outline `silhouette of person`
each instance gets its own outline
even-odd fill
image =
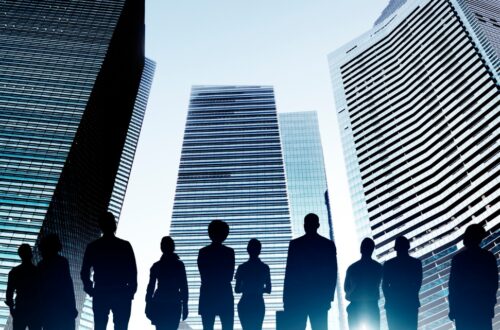
[[[347,308],[349,329],[354,330],[365,329],[376,330],[380,329],[380,313],[378,303],[380,296],[379,290],[382,277],[382,265],[371,258],[373,252],[375,247],[374,241],[370,238],[366,238],[362,241],[360,250],[362,255],[361,259],[350,266],[347,271],[344,286],[346,298],[350,303]]]
[[[128,326],[131,310],[131,303],[137,288],[137,271],[135,257],[132,247],[129,242],[116,237],[115,232],[117,227],[114,216],[110,211],[102,214],[98,220],[98,224],[103,234],[102,237],[88,244],[85,252],[80,275],[86,293],[93,298],[94,325],[96,330],[105,330],[108,322],[108,315],[112,310],[114,330],[126,330]],[[93,270],[93,282],[90,278],[91,270]]]
[[[312,213],[305,216],[304,223],[305,235],[291,241],[289,245],[284,285],[283,301],[288,327],[294,329],[305,329],[308,316],[312,330],[319,330],[328,329],[328,311],[333,300],[337,278],[337,269],[336,248],[334,242],[316,233],[320,225],[318,216]]]
[[[41,239],[39,247],[43,259],[37,265],[40,280],[41,318],[42,328],[45,330],[75,330],[75,318],[79,315],[76,306],[74,288],[67,259],[58,254],[62,250],[62,246],[58,236],[54,234],[49,234]]]
[[[491,330],[498,287],[499,277],[496,258],[491,252],[481,248],[480,244],[486,235],[484,228],[478,224],[474,224],[467,227],[463,237],[465,249],[457,253],[452,260],[449,284],[449,315],[450,319],[455,320],[456,330]]]
[[[152,315],[149,316],[157,330],[177,330],[179,325],[182,311],[182,319],[185,320],[188,315],[188,288],[186,272],[184,264],[175,253],[175,244],[172,238],[168,236],[162,238],[161,245],[161,250],[163,254],[159,261],[153,264],[150,271],[150,278],[146,294],[146,303],[152,304]],[[158,285],[155,292],[156,283]]]
[[[234,250],[222,244],[229,234],[229,226],[225,222],[218,220],[214,220],[209,224],[208,231],[212,243],[204,248],[200,249],[197,261],[201,279],[201,283],[199,303],[199,313],[202,318],[203,330],[212,330],[214,326],[216,316],[219,316],[223,330],[232,330],[234,325],[234,301],[231,283],[235,268],[235,257]]]
[[[251,239],[248,244],[247,251],[249,255],[249,260],[239,266],[235,276],[236,281],[235,290],[236,293],[243,293],[238,305],[238,314],[243,330],[261,330],[265,314],[265,305],[263,297],[263,293],[271,293],[271,285],[270,270],[269,266],[262,262],[259,257],[261,250],[261,244],[259,240],[255,239]]]
[[[388,324],[390,330],[406,330],[417,329],[418,321],[418,308],[420,307],[419,294],[423,276],[422,269],[422,264],[420,260],[412,257],[409,254],[410,243],[407,238],[403,236],[398,236],[395,241],[395,248],[397,256],[385,262],[383,266],[383,275],[382,286],[385,299],[385,307],[387,316]]]
[[[38,270],[32,261],[33,256],[31,247],[27,244],[21,244],[18,250],[18,254],[21,259],[21,264],[15,267],[9,272],[6,293],[6,304],[9,308],[13,319],[13,330],[25,330],[27,328],[31,330],[41,329],[39,310],[39,290],[38,286],[39,282]],[[14,301],[14,292],[16,296]]]

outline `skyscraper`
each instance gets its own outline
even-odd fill
[[[288,243],[291,238],[291,229],[283,159],[273,88],[264,86],[194,86],[192,90],[183,144],[170,233],[176,243],[176,251],[185,264],[190,288],[190,310],[189,325],[195,329],[201,329],[201,319],[197,316],[200,282],[197,261],[198,250],[210,242],[207,232],[208,224],[215,219],[226,221],[232,229],[225,244],[235,249],[237,266],[248,259],[246,248],[249,239],[258,238],[262,243],[261,259],[271,267],[273,291],[269,296],[265,295],[267,313],[264,322],[264,329],[275,329],[275,310],[282,310],[282,291]],[[236,316],[235,328],[241,328]]]
[[[411,254],[420,258],[424,266],[424,280],[420,295],[422,305],[419,318],[421,329],[450,329],[452,325],[448,318],[447,285],[451,258],[462,246],[461,238],[468,224],[479,223],[487,229],[488,236],[484,243],[500,260],[500,185],[498,169],[498,132],[500,101],[498,55],[493,51],[500,29],[485,13],[486,27],[477,22],[481,16],[474,14],[473,5],[487,5],[490,13],[498,11],[499,2],[474,2],[458,0],[410,0],[365,34],[331,54],[329,59],[337,110],[356,221],[360,236],[373,236],[376,243],[376,256],[382,262],[394,256],[394,238],[403,234],[411,240]],[[494,328],[500,326],[500,314],[497,306]],[[491,33],[487,36],[486,29],[494,29],[496,33]]]
[[[0,29],[0,248],[0,299],[4,300],[7,271],[19,262],[15,250],[23,242],[34,246],[45,233],[58,233],[64,247],[62,252],[69,260],[77,297],[77,305],[81,307],[85,297],[79,277],[79,269],[86,244],[99,236],[96,221],[98,214],[109,207],[135,102],[144,63],[144,1],[119,0],[89,1],[38,1],[1,1],[2,22]],[[0,304],[0,327],[5,327],[8,317],[8,309]]]
[[[278,114],[286,174],[293,238],[296,238],[304,234],[303,224],[305,215],[309,213],[315,213],[319,216],[320,222],[319,234],[333,240],[333,226],[329,210],[328,190],[318,118],[315,111],[282,113]],[[344,311],[342,307],[342,287],[337,284],[336,297],[329,314],[329,323],[332,329],[344,329]]]
[[[119,167],[116,176],[110,201],[108,207],[108,211],[112,212],[116,217],[118,222],[120,216],[132,167],[133,162],[147,106],[150,90],[153,80],[156,63],[149,58],[145,58],[144,67],[134,107],[121,157]],[[80,329],[93,329],[93,322],[92,299],[87,296],[84,303],[80,317]]]

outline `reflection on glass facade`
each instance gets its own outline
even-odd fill
[[[376,257],[384,261],[394,256],[393,246],[395,237],[405,235],[411,240],[411,253],[422,260],[424,267],[424,281],[420,294],[421,304],[419,319],[421,329],[451,329],[453,325],[448,318],[447,286],[451,259],[455,252],[462,248],[461,237],[469,224],[478,223],[485,227],[489,235],[483,244],[500,259],[500,188],[498,160],[498,133],[500,101],[498,73],[498,56],[492,50],[492,40],[484,32],[478,16],[465,5],[473,3],[479,6],[484,3],[464,0],[408,0],[392,17],[359,38],[331,54],[329,58],[332,80],[357,226],[361,237],[369,235],[376,239]],[[489,11],[494,12],[499,9],[500,3],[488,1]],[[500,312],[497,305],[494,328],[500,327]],[[488,20],[488,28],[498,28]]]
[[[282,291],[287,249],[291,236],[291,229],[282,151],[273,88],[262,86],[194,86],[192,90],[184,138],[170,233],[176,243],[176,250],[186,266],[190,290],[190,314],[188,322],[193,329],[202,329],[201,320],[197,314],[200,282],[197,261],[198,250],[210,242],[207,232],[208,223],[215,219],[225,220],[232,230],[225,244],[235,249],[237,266],[247,260],[246,246],[249,239],[258,238],[262,243],[261,259],[270,266],[273,288],[272,295],[265,295],[267,311],[264,322],[264,329],[275,329],[275,312],[282,309]],[[241,329],[240,324],[236,315],[234,328]],[[240,298],[236,294],[235,303]]]
[[[63,253],[69,260],[76,291],[78,307],[83,304],[84,294],[78,276],[84,246],[99,235],[95,225],[97,214],[108,207],[143,65],[144,4],[140,1],[58,1],[0,0],[0,14],[4,23],[0,25],[0,300],[4,301],[7,272],[18,263],[17,248],[22,242],[35,246],[42,235],[51,232],[59,234],[64,247]],[[8,310],[4,304],[0,304],[0,328],[9,328]]]
[[[304,235],[303,220],[308,213],[315,213],[320,217],[320,223],[319,234],[333,240],[333,228],[330,217],[327,185],[322,146],[317,115],[316,111],[280,113],[279,118],[282,148],[285,164],[293,239]],[[329,324],[332,329],[345,329],[344,314],[342,306],[342,287],[337,284],[336,297],[329,314]]]
[[[131,119],[127,133],[125,143],[120,160],[119,167],[117,172],[109,205],[108,210],[113,213],[118,221],[120,216],[130,175],[135,154],[148,101],[150,90],[153,80],[156,63],[148,58],[145,58],[144,66],[141,80]],[[93,329],[92,299],[87,296],[85,300],[80,318],[80,322],[79,329]]]

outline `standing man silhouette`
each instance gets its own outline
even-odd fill
[[[382,265],[371,258],[373,252],[375,247],[374,241],[370,238],[366,238],[362,241],[360,250],[362,255],[361,259],[350,266],[347,271],[344,287],[346,298],[351,303],[347,306],[349,330],[376,330],[380,329],[380,313],[378,303],[380,296],[379,290],[382,277]]]
[[[223,330],[232,330],[234,325],[234,300],[231,282],[233,278],[235,267],[235,257],[234,250],[222,244],[229,234],[229,226],[225,222],[218,220],[214,220],[209,224],[208,231],[212,243],[204,248],[200,249],[197,261],[201,279],[201,283],[199,303],[199,314],[202,316],[203,330],[213,330],[216,316],[219,316]]]
[[[302,330],[306,328],[308,317],[313,330],[323,330],[328,329],[328,311],[333,300],[337,278],[337,269],[336,248],[334,242],[321,236],[317,232],[320,225],[318,215],[311,213],[304,218],[305,235],[291,241],[289,246],[284,283],[283,301],[285,313],[288,320],[288,328]]]
[[[236,293],[243,293],[238,305],[238,314],[243,330],[261,330],[263,324],[265,313],[265,305],[263,297],[263,293],[271,293],[271,284],[270,269],[268,265],[261,261],[259,257],[261,250],[261,242],[255,238],[250,240],[247,247],[247,251],[249,255],[249,260],[239,266],[235,276],[236,281],[235,290]]]
[[[81,276],[85,292],[93,298],[94,325],[96,330],[105,330],[107,325],[109,312],[113,312],[114,330],[127,330],[131,311],[131,302],[137,289],[137,271],[134,253],[130,242],[115,237],[116,223],[113,213],[106,212],[98,219],[98,224],[102,232],[103,236],[88,245],[84,255],[81,271]],[[93,281],[89,278],[93,269]]]
[[[39,295],[38,290],[39,280],[38,271],[32,260],[33,255],[30,245],[22,243],[18,249],[18,254],[21,259],[21,265],[14,267],[9,273],[6,294],[6,305],[9,306],[11,314],[13,318],[13,330],[25,330],[26,326],[30,330],[36,330],[41,329],[39,317]],[[14,301],[14,292],[16,297]]]
[[[450,319],[455,321],[456,330],[491,330],[498,287],[499,277],[496,258],[491,252],[481,248],[480,244],[486,235],[484,228],[478,224],[473,224],[467,227],[463,239],[465,249],[459,252],[453,257],[452,262],[449,283],[449,315]]]
[[[418,308],[420,307],[419,294],[423,276],[422,269],[422,264],[420,260],[412,257],[409,254],[410,243],[407,238],[403,236],[398,236],[395,241],[395,249],[397,253],[396,257],[385,262],[383,266],[383,277],[382,286],[385,299],[385,306],[388,322],[389,330],[416,330],[418,323]]]

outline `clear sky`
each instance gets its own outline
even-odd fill
[[[386,5],[388,0],[232,0],[146,0],[146,54],[158,64],[118,230],[118,235],[132,242],[138,260],[139,274],[139,288],[134,301],[130,329],[154,329],[144,315],[144,298],[150,267],[160,256],[160,239],[168,233],[174,197],[184,129],[191,85],[199,84],[241,84],[274,85],[278,112],[318,110],[332,206],[334,228],[342,278],[347,266],[359,257],[357,238],[355,234],[342,152],[337,127],[334,102],[326,54],[368,30]]]

